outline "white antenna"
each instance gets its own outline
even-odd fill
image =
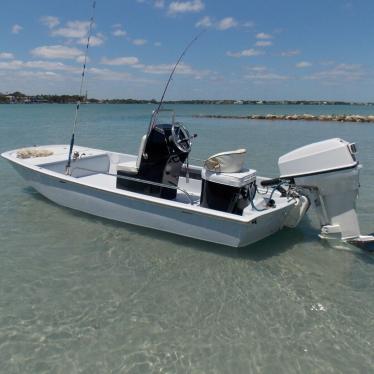
[[[71,158],[74,144],[75,136],[75,132],[78,122],[79,117],[80,101],[82,97],[83,86],[84,82],[86,67],[88,52],[94,21],[95,11],[96,5],[96,1],[93,1],[92,6],[92,15],[90,19],[90,23],[89,28],[85,53],[84,57],[84,61],[82,70],[80,88],[78,100],[76,106],[76,108],[73,128],[68,157],[68,160],[65,169],[65,175],[71,175]]]
[[[159,104],[157,108],[153,113],[152,119],[150,124],[149,131],[149,133],[154,126],[156,122],[156,118],[158,113],[160,110],[166,93],[173,76],[175,71],[177,67],[188,50],[192,45],[206,30],[203,30],[192,39],[185,48],[179,57],[171,72],[171,73],[168,79],[162,95]]]

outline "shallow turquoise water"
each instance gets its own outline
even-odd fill
[[[255,245],[238,250],[104,220],[53,205],[28,187],[4,160],[0,160],[0,257],[0,372],[9,373],[249,373],[373,373],[374,320],[373,273],[374,257],[343,246],[331,248],[317,238],[318,226],[313,214],[294,230],[285,230]],[[191,115],[199,113],[246,113],[250,106],[199,106],[177,105],[177,112],[191,131],[199,134],[193,149],[193,157],[204,158],[215,152],[243,147],[248,149],[247,164],[258,170],[260,175],[277,176],[277,157],[293,148],[315,141],[338,136],[359,144],[359,158],[363,165],[358,209],[362,232],[374,232],[374,174],[373,125],[325,123],[194,119]],[[68,105],[1,105],[0,110],[0,152],[33,144],[68,143],[75,107]],[[138,143],[147,126],[152,105],[88,105],[82,107],[82,120],[77,137],[78,144],[133,153],[137,151]],[[367,107],[349,107],[350,113],[366,113]],[[332,113],[340,113],[341,107],[326,107]],[[276,107],[271,113],[278,109],[294,113],[294,108]],[[302,112],[312,112],[305,107]]]

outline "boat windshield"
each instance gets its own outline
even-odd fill
[[[150,133],[151,129],[159,124],[169,124],[173,125],[175,122],[175,111],[172,109],[161,109],[157,110],[154,110],[152,113],[151,119],[150,121],[148,133]]]

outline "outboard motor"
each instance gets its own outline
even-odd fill
[[[280,179],[289,181],[296,186],[300,187],[305,191],[317,211],[321,226],[321,238],[339,238],[357,245],[368,243],[374,243],[374,236],[361,236],[356,210],[356,201],[359,189],[359,170],[361,166],[356,158],[356,146],[341,139],[335,138],[304,146],[280,157],[278,162],[280,173]]]

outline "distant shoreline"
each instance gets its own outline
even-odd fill
[[[254,101],[250,101],[242,104],[242,105],[275,106],[290,106],[288,105],[310,106],[374,106],[374,103],[346,102],[304,102],[272,101],[260,103]],[[81,104],[121,104],[125,105],[136,104],[150,104],[157,105],[159,102],[155,100],[146,100],[124,99],[107,99],[103,100],[89,99],[86,101],[80,101]],[[237,105],[233,100],[226,100],[222,101],[218,100],[183,100],[173,101],[165,100],[163,104],[175,104],[198,105]],[[0,105],[12,104],[77,104],[77,100],[35,100],[13,101],[0,101]]]
[[[267,120],[271,121],[275,120],[300,121],[313,121],[336,122],[343,122],[366,123],[374,123],[374,115],[365,116],[359,115],[319,115],[303,114],[281,115],[276,114],[258,115],[239,116],[239,115],[209,115],[203,114],[205,115],[195,115],[192,117],[199,118],[224,119],[236,119],[259,120]]]
[[[19,91],[7,94],[0,94],[0,104],[45,104],[49,103],[68,104],[75,104],[79,101],[86,104],[159,104],[158,100],[154,99],[133,99],[129,98],[125,99],[100,99],[81,97],[78,95],[49,95],[45,94],[35,95],[27,95]],[[195,104],[212,105],[296,105],[318,105],[325,106],[329,105],[333,106],[340,105],[347,105],[352,106],[356,105],[363,106],[374,106],[374,103],[370,102],[351,102],[331,100],[332,101],[318,100],[238,100],[226,99],[222,100],[200,99],[194,100],[167,100],[163,102],[166,104],[186,104],[191,105]]]

